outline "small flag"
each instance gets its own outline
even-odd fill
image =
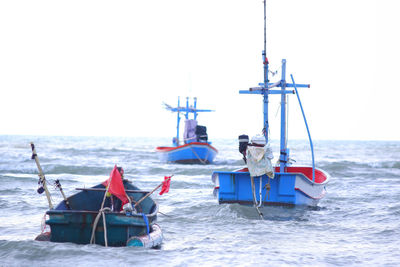
[[[171,176],[165,176],[164,179],[161,191],[160,191],[159,195],[161,195],[165,193],[168,193],[169,191],[170,186]]]
[[[111,173],[110,174],[110,178],[105,181],[102,183],[105,187],[109,186],[108,192],[120,199],[122,202],[122,206],[127,203],[129,202],[123,184],[122,178],[120,173],[118,170],[116,164],[115,166]],[[111,185],[110,183],[111,180]]]

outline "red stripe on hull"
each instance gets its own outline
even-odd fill
[[[286,169],[285,171],[289,173],[300,173],[307,177],[308,179],[312,181],[312,167],[286,167]],[[321,184],[322,183],[327,179],[327,176],[321,171],[317,169],[315,169],[315,183]],[[248,168],[244,168],[242,169],[235,171],[237,172],[248,172]],[[279,167],[275,167],[275,172],[278,173],[279,173]]]

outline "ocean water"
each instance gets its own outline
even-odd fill
[[[388,141],[314,141],[317,167],[328,172],[331,176],[326,195],[317,208],[267,207],[263,209],[265,220],[260,220],[254,208],[227,204],[219,205],[213,195],[212,170],[233,170],[243,166],[236,140],[221,139],[213,140],[213,145],[220,151],[214,165],[184,165],[159,163],[154,148],[159,145],[169,145],[170,138],[71,137],[0,136],[0,266],[234,266],[365,266],[369,265],[386,266],[399,266],[400,258],[400,142]],[[170,192],[161,196],[156,193],[152,196],[160,203],[159,224],[163,230],[164,240],[161,249],[119,248],[63,243],[37,242],[33,240],[41,231],[43,217],[48,207],[46,197],[36,193],[38,179],[36,165],[31,158],[30,140],[35,143],[39,159],[49,184],[59,179],[67,196],[74,193],[76,187],[91,186],[107,179],[114,165],[117,164],[125,169],[125,176],[143,190],[151,190],[161,182],[164,176],[173,174]],[[291,155],[300,166],[312,164],[307,141],[290,141]],[[51,187],[52,199],[56,204],[62,200],[61,194]],[[278,152],[278,142],[272,141],[272,148]]]

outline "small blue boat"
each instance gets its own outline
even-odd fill
[[[196,108],[197,98],[194,98],[194,105],[189,107],[189,98],[186,98],[186,107],[180,107],[180,100],[178,96],[178,106],[174,108],[166,104],[165,103],[166,109],[177,113],[177,135],[173,139],[173,146],[168,147],[162,146],[157,147],[156,150],[161,161],[166,162],[190,164],[208,164],[213,162],[218,152],[216,148],[214,148],[208,140],[207,130],[206,127],[197,124],[197,113],[202,112],[210,112],[214,110],[198,109]],[[180,117],[180,113],[185,113],[185,128],[183,136],[183,140],[180,140],[179,133]],[[193,113],[193,119],[189,119],[189,113]]]
[[[150,196],[158,187],[151,192],[143,191],[136,187],[129,181],[123,178],[123,169],[115,167],[108,180],[91,188],[76,188],[79,192],[67,198],[62,189],[60,182],[56,180],[55,185],[61,192],[64,199],[54,209],[45,177],[39,163],[34,145],[32,142],[32,157],[36,162],[39,172],[39,194],[45,192],[49,203],[49,210],[45,213],[48,217],[44,224],[51,226],[49,232],[44,231],[34,240],[57,242],[69,242],[77,244],[96,244],[106,246],[129,246],[153,248],[160,247],[163,239],[161,228],[156,224],[158,209],[158,205]]]
[[[212,175],[212,180],[215,185],[214,191],[219,203],[236,203],[255,206],[262,218],[259,208],[264,205],[299,205],[316,206],[326,193],[325,187],[329,180],[329,175],[325,172],[315,168],[313,146],[310,134],[297,88],[309,87],[309,84],[296,84],[291,74],[291,83],[286,81],[286,60],[282,59],[281,78],[273,84],[268,80],[269,64],[266,54],[266,4],[264,0],[264,48],[263,55],[264,81],[257,86],[246,90],[241,90],[239,94],[260,94],[263,98],[263,122],[262,135],[256,136],[250,141],[247,135],[239,135],[239,152],[243,154],[243,158],[248,167],[233,171],[215,171]],[[287,98],[288,94],[296,94],[306,126],[311,149],[312,166],[291,166],[291,160],[287,143]],[[270,95],[279,95],[281,99],[280,153],[278,166],[272,166],[271,161],[273,157],[272,151],[269,145],[269,135],[270,127],[268,117],[268,104]],[[273,89],[277,87],[281,89]]]

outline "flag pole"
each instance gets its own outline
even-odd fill
[[[148,197],[164,184],[165,182],[169,181],[172,177],[173,175],[170,176],[170,177],[159,184],[158,186],[148,193],[143,197],[135,203],[134,207],[136,208],[136,206],[140,204],[142,201]]]

